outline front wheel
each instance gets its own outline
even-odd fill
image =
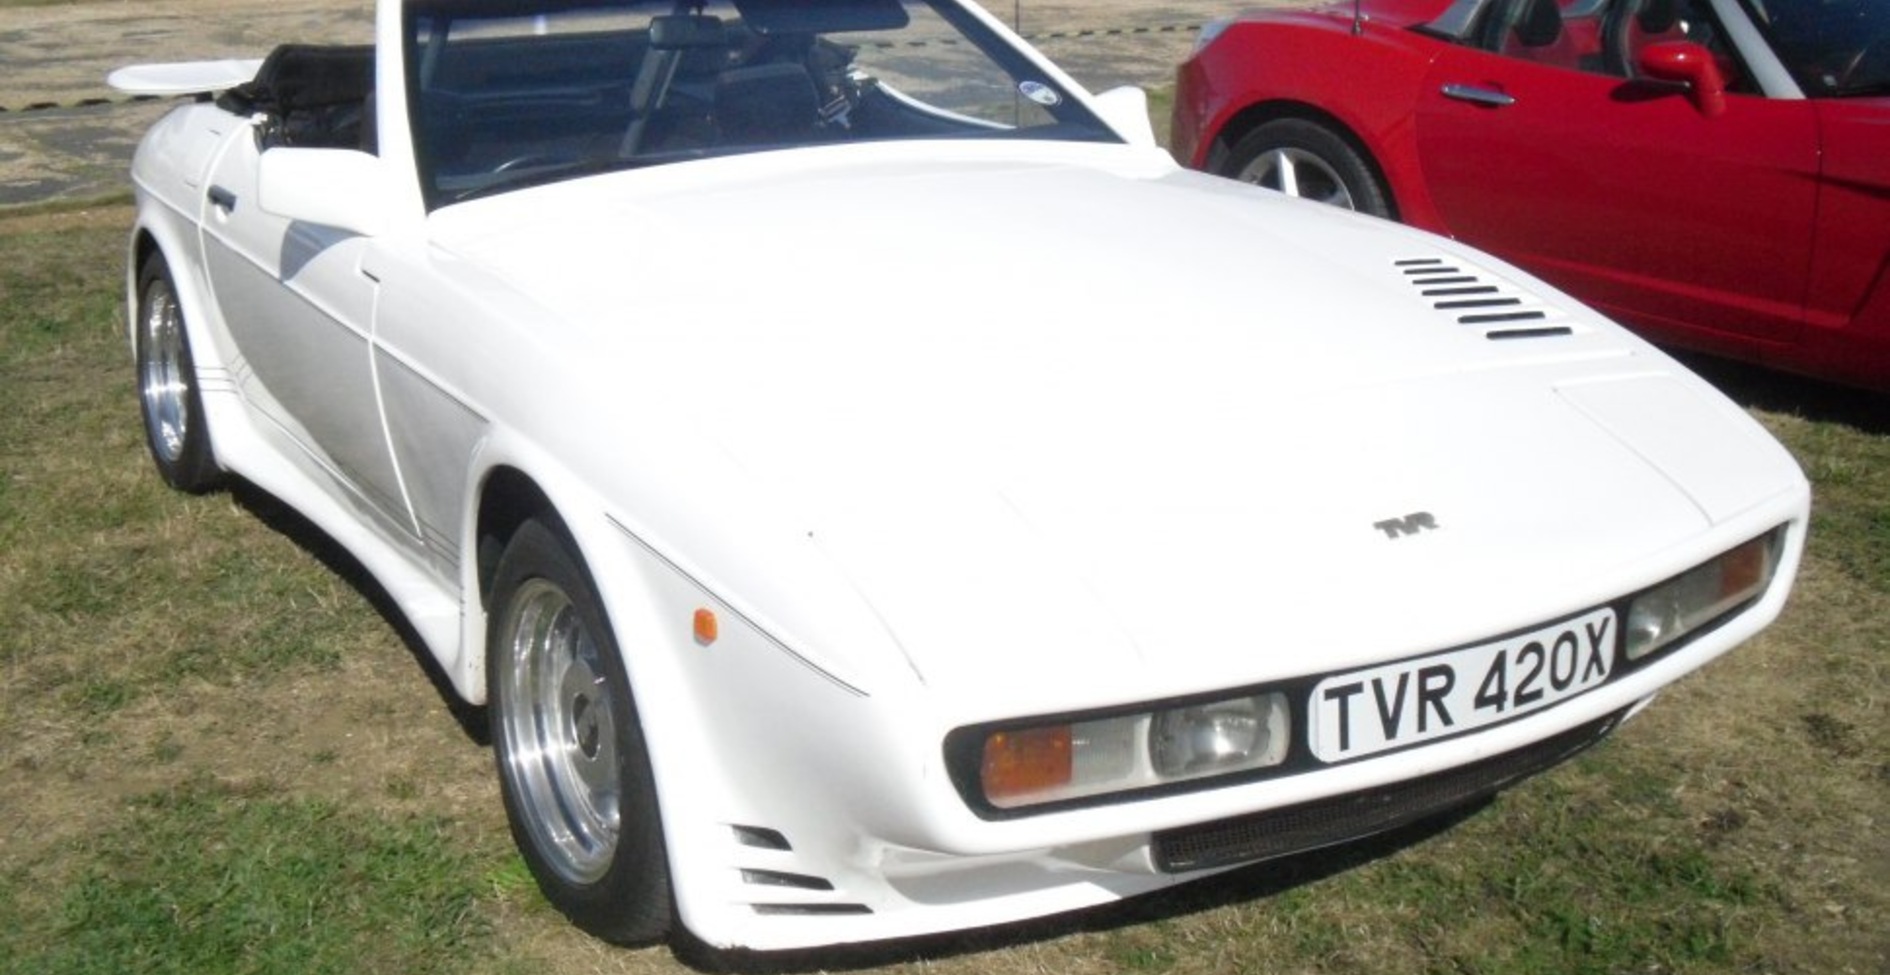
[[[570,539],[559,529],[535,519],[524,524],[503,551],[494,579],[487,665],[490,721],[503,798],[514,839],[546,898],[581,928],[609,942],[640,944],[666,935],[672,914],[666,857],[651,768],[622,657],[595,589]]]
[[[1344,138],[1325,125],[1301,119],[1279,119],[1262,125],[1237,142],[1220,169],[1220,174],[1296,196],[1384,218],[1392,217],[1388,192],[1363,156]]]
[[[137,328],[134,341],[141,406],[149,450],[162,477],[172,487],[190,493],[202,493],[216,487],[222,478],[212,451],[183,310],[166,261],[161,254],[154,254],[141,270],[138,280]]]

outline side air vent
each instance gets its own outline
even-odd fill
[[[766,916],[854,916],[872,914],[871,908],[860,904],[755,904],[751,906],[755,913]]]
[[[1546,338],[1573,334],[1575,328],[1565,323],[1565,317],[1558,309],[1470,262],[1443,257],[1413,257],[1393,261],[1394,268],[1416,295],[1456,324],[1480,330],[1490,340]]]
[[[741,873],[744,883],[751,885],[794,888],[804,890],[831,891],[835,888],[831,882],[823,878],[809,876],[779,871],[755,869],[742,869]]]
[[[735,845],[735,865],[743,888],[753,892],[747,906],[759,916],[835,917],[873,914],[870,906],[841,899],[833,882],[827,878],[791,869],[801,863],[786,835],[777,830],[752,825],[731,825],[730,829]]]
[[[787,851],[792,849],[784,835],[775,830],[759,827],[736,825],[732,827],[735,834],[737,842],[744,846],[770,850]]]

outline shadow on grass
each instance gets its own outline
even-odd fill
[[[723,951],[707,946],[685,934],[672,938],[671,947],[679,961],[698,971],[734,975],[792,975],[828,971],[856,971],[941,960],[1009,949],[1079,933],[1102,933],[1185,917],[1222,907],[1272,898],[1306,885],[1365,866],[1448,831],[1487,808],[1493,796],[1358,841],[1258,863],[1171,888],[1106,905],[1008,925],[878,943],[784,952]]]
[[[241,479],[233,479],[228,490],[233,499],[262,523],[291,541],[356,590],[395,632],[441,699],[443,705],[470,741],[484,748],[491,744],[485,707],[472,705],[460,698],[429,649],[386,590],[353,555],[308,519],[271,494]]]
[[[1691,352],[1669,349],[1671,354],[1740,404],[1769,411],[1799,416],[1807,420],[1844,425],[1871,435],[1890,435],[1890,392],[1869,390],[1827,383],[1750,364]]]

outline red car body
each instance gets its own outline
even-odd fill
[[[1519,264],[1655,339],[1853,385],[1890,389],[1890,85],[1890,2],[1864,0],[1648,0],[1367,0],[1314,9],[1265,10],[1211,25],[1179,72],[1171,148],[1192,167],[1259,180],[1255,152],[1278,151],[1260,130],[1292,136],[1301,162],[1357,184],[1333,190],[1343,202],[1466,241]],[[1796,26],[1776,21],[1793,7],[1815,8]]]

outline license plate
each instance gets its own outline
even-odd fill
[[[1309,745],[1316,758],[1327,763],[1346,761],[1433,740],[1464,734],[1558,704],[1606,682],[1613,670],[1616,616],[1612,609],[1602,608],[1560,623],[1490,643],[1330,676],[1322,680],[1311,693]]]

